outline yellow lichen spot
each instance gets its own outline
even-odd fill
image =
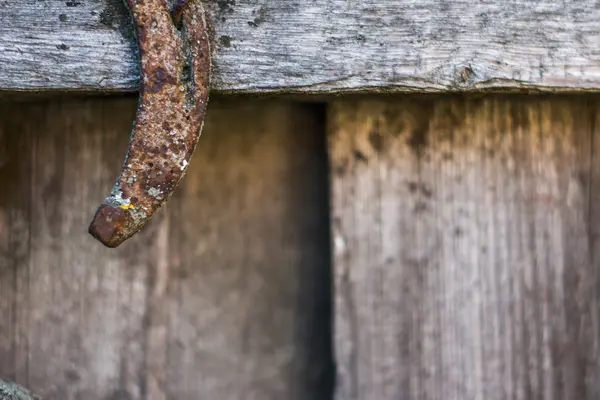
[[[121,203],[120,208],[125,209],[125,210],[130,209],[134,207],[132,204],[126,205],[122,204]]]

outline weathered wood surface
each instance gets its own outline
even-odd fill
[[[600,214],[600,98],[595,97],[553,97],[433,98],[341,99],[332,104],[329,116],[332,175],[335,288],[335,320],[338,399],[521,400],[592,400],[600,398],[599,254]]]
[[[90,217],[117,175],[125,153],[136,106],[135,96],[123,99],[71,99],[38,104],[3,104],[0,113],[0,137],[4,136],[8,157],[0,174],[0,376],[30,388],[46,400],[189,399],[328,399],[331,395],[329,242],[325,145],[320,107],[268,101],[215,101],[189,171],[173,198],[144,231],[117,250],[105,249],[86,233]]]
[[[384,90],[389,91],[463,91],[487,89],[600,90],[599,8],[596,0],[561,1],[549,0],[500,0],[496,1],[444,0],[320,0],[297,2],[282,0],[203,0],[207,3],[214,29],[215,64],[213,90],[231,92],[303,92]],[[131,27],[122,0],[59,1],[55,0],[0,0],[0,90],[26,90],[55,89],[132,91],[138,87],[138,72]]]

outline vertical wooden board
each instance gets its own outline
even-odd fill
[[[125,152],[135,106],[133,99],[96,100],[80,99],[69,101],[56,101],[39,104],[8,105],[3,108],[1,119],[9,128],[5,133],[10,139],[19,138],[24,142],[21,150],[31,164],[6,172],[22,176],[17,182],[10,181],[17,192],[28,191],[28,197],[15,196],[3,209],[12,213],[16,207],[29,207],[26,223],[29,229],[27,256],[13,266],[19,277],[14,296],[3,292],[0,297],[11,299],[17,314],[25,316],[17,320],[21,340],[13,342],[13,351],[22,362],[13,365],[18,382],[47,398],[74,399],[143,398],[144,385],[140,373],[144,363],[143,320],[146,309],[146,276],[152,260],[149,252],[157,238],[151,227],[136,242],[114,252],[101,246],[87,234],[87,226],[98,202],[102,200],[117,174]]]
[[[259,101],[252,106],[212,102],[205,132],[189,173],[171,204],[159,212],[141,233],[117,249],[106,249],[87,234],[87,227],[96,207],[111,188],[124,157],[135,110],[135,98],[119,98],[55,100],[38,104],[4,105],[0,115],[1,137],[9,139],[9,163],[0,168],[3,195],[0,205],[0,272],[3,278],[0,284],[0,376],[14,380],[48,399],[120,399],[203,398],[211,393],[228,398],[325,398],[331,390],[331,365],[329,331],[329,287],[325,145],[318,108]]]
[[[598,264],[594,251],[596,172],[596,110],[599,104],[595,97],[490,97],[478,98],[409,96],[383,99],[344,99],[333,102],[328,118],[331,156],[335,285],[335,343],[338,372],[337,399],[351,399],[596,399],[599,390],[598,347]]]
[[[590,169],[588,173],[583,172],[581,176],[582,181],[587,182],[589,186],[586,218],[588,222],[587,229],[591,262],[592,266],[598,266],[600,262],[600,208],[596,205],[600,204],[600,138],[594,133],[589,149],[590,159]],[[590,311],[583,325],[580,329],[587,339],[586,348],[581,350],[590,359],[597,365],[600,358],[600,339],[597,334],[600,330],[600,324],[598,308],[600,301],[600,275],[597,268],[593,268],[594,274],[590,274],[582,285],[580,285],[582,294],[573,298],[582,307],[587,307]],[[593,380],[597,377],[586,375],[587,397],[592,398],[600,398],[600,386]],[[594,131],[598,131],[600,119],[600,107],[590,101],[590,112],[592,116],[589,122]]]
[[[32,161],[28,146],[28,141],[26,135],[10,135],[19,125],[12,119],[1,118],[0,123],[0,181],[2,185],[0,191],[0,355],[0,368],[5,379],[26,381],[27,355],[20,349],[27,349],[27,323],[29,310],[25,307],[20,308],[19,305],[28,304],[29,290],[27,283],[29,275],[29,259],[31,204],[30,166]],[[6,104],[0,104],[0,114],[2,114]]]
[[[169,244],[169,258],[173,264],[169,285],[174,300],[163,313],[168,314],[169,334],[167,358],[169,399],[326,399],[331,397],[331,375],[329,311],[330,301],[327,166],[322,117],[318,106],[301,106],[283,102],[245,102],[231,103],[211,110],[202,143],[193,159],[188,176],[170,203],[172,227]]]

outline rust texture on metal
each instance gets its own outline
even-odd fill
[[[172,12],[164,0],[126,0],[135,24],[138,41],[141,72],[139,104],[127,155],[119,177],[110,194],[98,209],[89,228],[90,234],[109,247],[116,247],[141,229],[157,209],[161,207],[176,187],[185,173],[201,133],[208,96],[211,64],[208,33],[204,10],[199,0],[190,0],[179,4]]]
[[[40,400],[40,397],[30,392],[29,390],[22,387],[13,382],[0,380],[0,400]]]

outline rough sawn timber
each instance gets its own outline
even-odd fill
[[[305,92],[378,91],[417,91],[421,92],[532,89],[547,91],[600,89],[600,8],[595,0],[559,1],[499,0],[495,1],[445,0],[318,0],[298,2],[283,0],[206,1],[212,23],[215,53],[213,90],[225,92]],[[46,90],[135,91],[138,86],[138,72],[132,26],[121,0],[60,1],[56,0],[0,0],[0,90]]]
[[[600,398],[599,296],[600,158],[599,100],[597,96],[533,97],[435,98],[405,97],[398,99],[342,99],[333,103],[329,116],[332,171],[335,298],[335,332],[337,400],[403,399],[438,400],[595,400]]]

